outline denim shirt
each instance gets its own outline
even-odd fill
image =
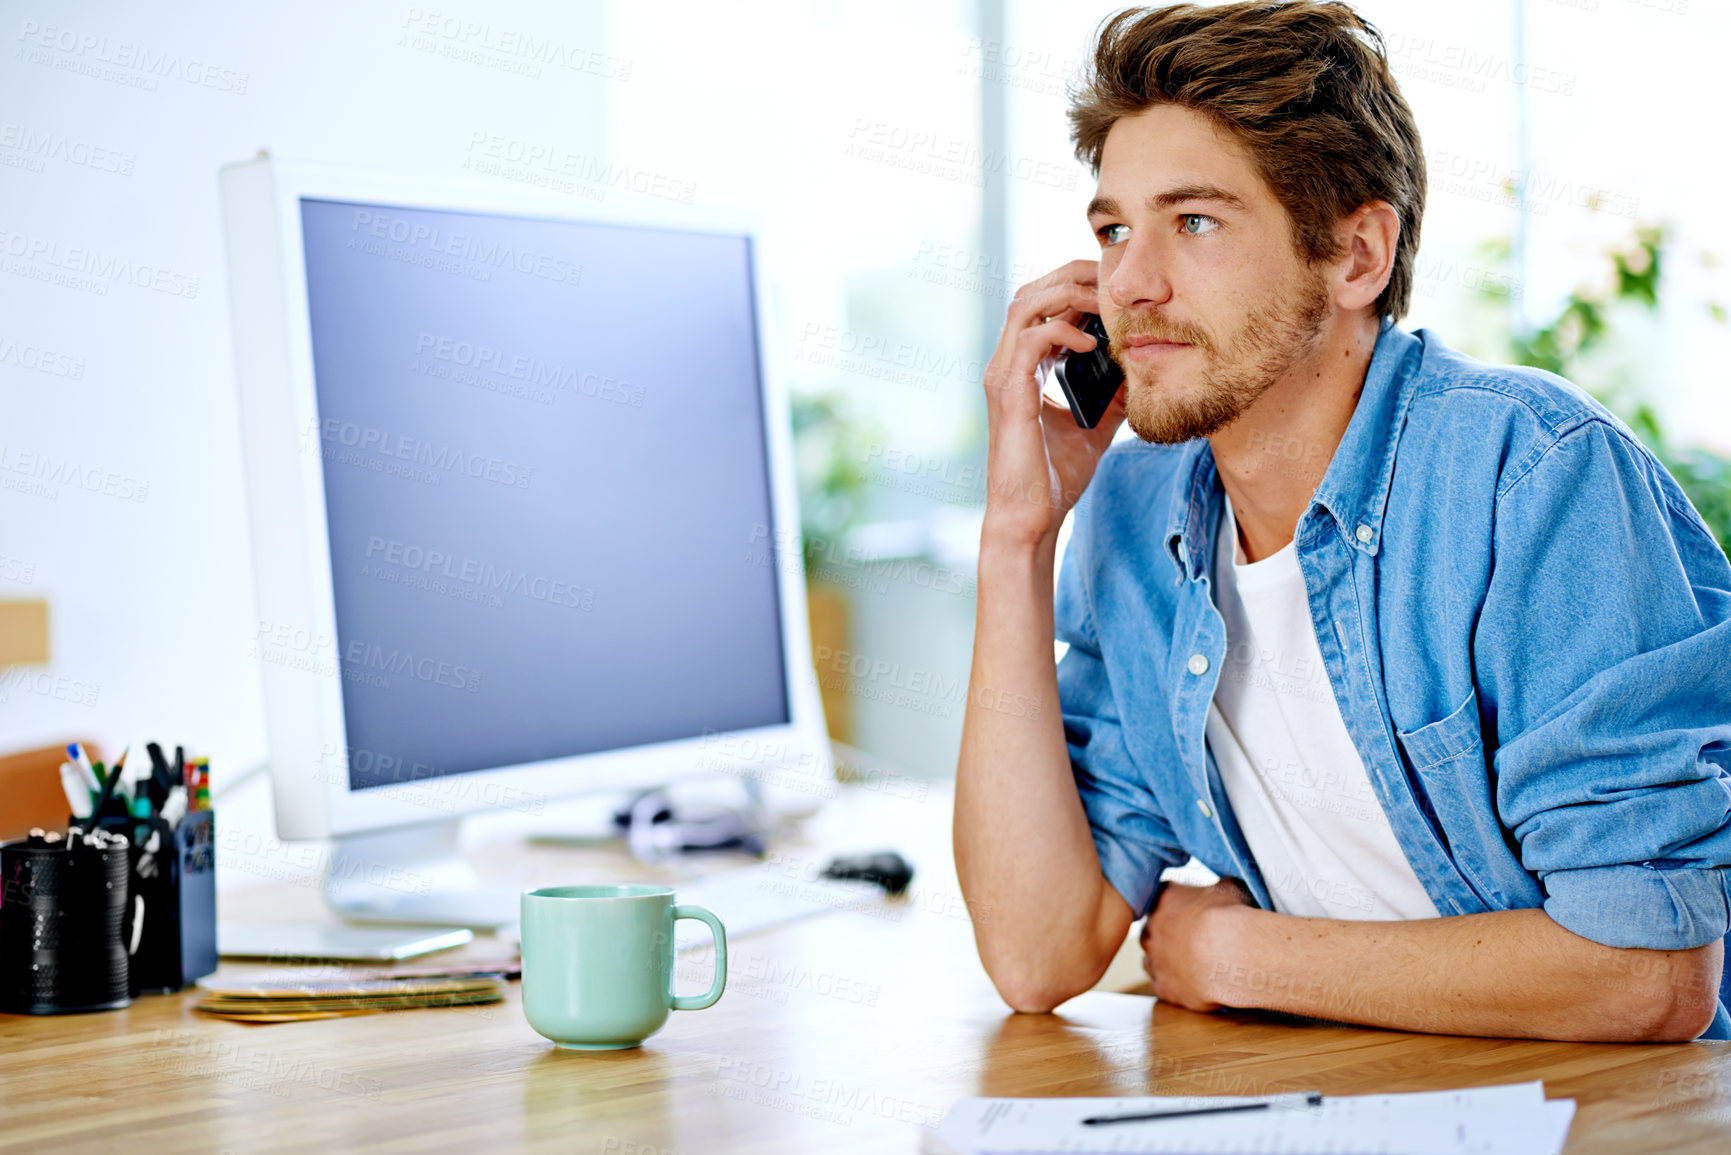
[[[1727,936],[1731,915],[1731,566],[1676,482],[1619,421],[1573,385],[1544,371],[1486,365],[1445,347],[1432,333],[1384,323],[1351,421],[1295,530],[1296,551],[1328,680],[1348,731],[1404,854],[1441,916],[1541,906],[1559,926],[1608,946],[1683,950]],[[1059,694],[1068,750],[1104,875],[1140,918],[1150,910],[1162,871],[1193,856],[1218,874],[1242,878],[1261,907],[1273,906],[1204,740],[1205,719],[1226,646],[1210,574],[1223,493],[1207,441],[1171,446],[1124,440],[1110,448],[1078,506],[1055,594]],[[1632,967],[1582,979],[1632,989],[1665,982],[1664,974]],[[1731,1038],[1731,967],[1707,1039]],[[1269,440],[1273,458],[1289,459],[1289,446]]]

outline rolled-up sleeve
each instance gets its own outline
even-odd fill
[[[1057,667],[1060,710],[1076,785],[1088,818],[1103,875],[1140,919],[1149,911],[1162,870],[1188,859],[1126,748],[1120,715],[1098,641],[1086,587],[1087,527],[1081,510],[1060,571],[1055,600],[1055,634],[1068,648]]]
[[[1731,926],[1731,584],[1731,567],[1674,482],[1623,430],[1595,419],[1565,434],[1502,490],[1496,512],[1495,563],[1473,646],[1487,733],[1498,742],[1492,759],[1500,817],[1519,845],[1520,861],[1541,880],[1546,913],[1567,930],[1609,946],[1684,950],[1724,937]]]

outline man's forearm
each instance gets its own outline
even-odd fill
[[[956,786],[954,837],[958,876],[972,911],[981,959],[1005,999],[1019,1010],[1041,1010],[1092,985],[1129,929],[1130,908],[1106,887],[1070,767],[1061,720],[1053,658],[1053,547],[999,547],[983,541],[979,571],[976,636]],[[1115,899],[1123,914],[1102,920],[1102,904]]]
[[[1575,935],[1535,908],[1413,921],[1350,921],[1300,918],[1244,907],[1216,912],[1199,960],[1209,998],[1226,1006],[1266,1009],[1389,1028],[1448,1034],[1610,1041],[1679,1041],[1697,1036],[1711,1021],[1717,1002],[1723,946],[1718,941],[1690,950],[1665,951],[1612,948]]]

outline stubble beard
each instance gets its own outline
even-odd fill
[[[1124,339],[1132,335],[1147,335],[1191,344],[1202,353],[1206,364],[1199,384],[1190,396],[1174,396],[1171,387],[1154,376],[1155,370],[1132,365],[1126,368],[1126,422],[1142,440],[1161,444],[1175,444],[1210,435],[1234,421],[1313,349],[1331,305],[1322,275],[1307,269],[1300,276],[1297,293],[1285,300],[1268,301],[1254,309],[1223,346],[1200,326],[1170,322],[1153,315],[1118,314],[1110,339],[1115,354],[1122,350]]]

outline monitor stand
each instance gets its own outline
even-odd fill
[[[453,820],[338,837],[335,841],[324,873],[323,888],[328,905],[346,921],[468,927],[491,930],[519,921],[521,887],[484,883],[459,852],[460,820]]]

